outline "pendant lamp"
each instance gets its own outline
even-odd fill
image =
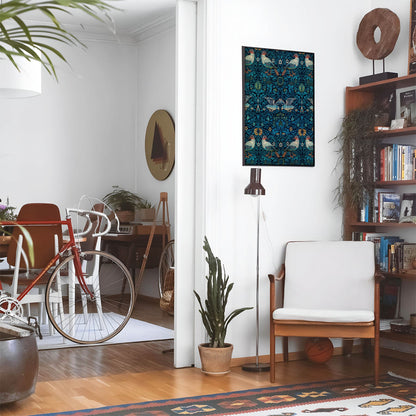
[[[23,98],[35,96],[41,94],[41,63],[38,61],[30,61],[23,57],[16,56],[14,59],[19,68],[19,70],[6,58],[4,57],[0,59],[0,98]]]

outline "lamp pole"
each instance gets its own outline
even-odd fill
[[[259,362],[259,245],[260,223],[260,196],[265,194],[265,190],[261,183],[261,168],[252,168],[250,175],[250,184],[245,188],[244,193],[250,195],[257,197],[257,240],[256,273],[256,359],[255,363],[250,363],[242,365],[242,369],[246,371],[256,372],[269,371],[270,367],[268,364]]]

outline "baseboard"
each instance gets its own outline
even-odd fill
[[[248,357],[234,358],[231,361],[231,367],[238,367],[250,363],[256,363],[256,356],[252,357]],[[306,355],[304,351],[299,351],[295,352],[289,352],[289,361],[303,360],[307,359]],[[269,363],[270,360],[269,355],[263,355],[259,357],[259,363]],[[342,347],[335,347],[334,349],[333,356],[343,355]],[[354,345],[353,348],[352,353],[358,353],[362,351],[361,345]],[[275,355],[276,362],[283,362],[283,353],[279,353]]]

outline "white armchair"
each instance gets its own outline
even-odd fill
[[[289,242],[286,247],[285,261],[278,275],[269,275],[270,283],[270,381],[275,382],[275,337],[283,336],[283,360],[288,361],[288,336],[305,337],[359,338],[374,339],[374,371],[375,383],[378,384],[379,368],[379,276],[375,271],[374,248],[373,242],[332,241],[322,242]],[[282,281],[282,307],[277,306],[275,281]]]

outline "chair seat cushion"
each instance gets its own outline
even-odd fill
[[[374,321],[374,312],[367,310],[340,310],[318,309],[308,309],[286,308],[278,308],[273,313],[273,320],[297,320],[304,321],[327,322],[339,322],[343,323],[354,322],[370,322]]]

